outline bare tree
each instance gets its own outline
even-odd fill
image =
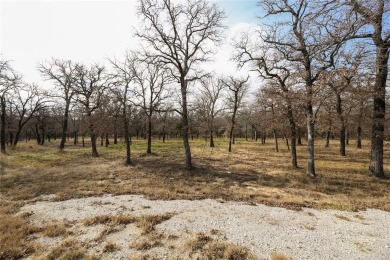
[[[235,78],[231,76],[230,75],[227,79],[223,80],[223,83],[229,90],[228,102],[230,106],[232,115],[231,114],[231,119],[229,137],[229,144],[228,151],[231,152],[232,150],[232,146],[234,135],[234,129],[236,122],[236,118],[237,112],[240,107],[242,103],[243,98],[246,93],[248,88],[248,84],[245,84],[249,81],[249,76],[246,78]]]
[[[161,63],[157,63],[153,60],[139,60],[135,66],[135,79],[136,83],[135,93],[136,97],[140,98],[140,102],[136,102],[137,106],[141,107],[147,118],[147,133],[148,131],[147,149],[146,153],[151,154],[152,152],[152,117],[155,111],[157,111],[164,101],[168,96],[167,85],[169,85],[173,80],[168,70]]]
[[[15,147],[19,141],[20,135],[25,125],[33,118],[36,113],[45,107],[46,99],[45,94],[40,91],[37,85],[31,84],[33,85],[27,85],[23,88],[16,90],[14,103],[15,109],[18,117],[17,122],[17,130],[15,135],[15,139],[13,141],[13,146]]]
[[[347,94],[352,91],[352,82],[358,72],[360,64],[360,51],[353,53],[353,51],[349,51],[343,50],[337,58],[336,66],[337,67],[330,72],[325,74],[324,75],[325,84],[329,86],[335,97],[335,106],[337,115],[340,123],[339,128],[339,139],[340,143],[339,148],[339,152],[341,156],[346,156],[346,127],[347,115],[344,102],[343,101],[347,98]]]
[[[124,132],[124,136],[126,148],[126,160],[125,165],[127,166],[132,165],[131,155],[130,138],[129,126],[128,105],[128,97],[130,90],[130,83],[134,80],[135,76],[135,72],[134,65],[135,57],[131,53],[127,53],[123,62],[120,62],[116,60],[109,60],[112,65],[114,70],[113,74],[114,78],[113,79],[117,88],[113,91],[116,93],[119,103],[121,101],[123,126]]]
[[[58,150],[63,151],[65,147],[66,139],[68,132],[69,111],[71,102],[75,94],[74,87],[73,83],[76,72],[76,64],[69,60],[62,60],[53,58],[50,62],[42,63],[38,65],[38,71],[44,76],[46,80],[50,80],[54,82],[55,87],[61,92],[60,98],[64,100],[65,102],[64,112],[62,122],[62,131],[60,145]]]
[[[210,137],[209,143],[210,147],[214,147],[214,125],[215,117],[225,108],[217,103],[221,98],[223,93],[222,92],[226,86],[223,83],[222,79],[216,78],[208,78],[203,80],[201,84],[201,88],[199,94],[197,107],[196,109],[206,123]]]
[[[7,97],[10,91],[18,85],[21,78],[21,76],[14,71],[10,65],[10,61],[6,60],[0,59],[0,153],[6,153],[6,109]]]
[[[101,103],[102,97],[107,87],[107,80],[103,77],[104,67],[98,65],[94,65],[89,68],[83,65],[77,64],[76,67],[76,73],[74,79],[74,90],[77,95],[77,100],[82,106],[84,110],[89,127],[90,139],[91,137],[92,155],[94,157],[98,157],[96,142],[96,134],[94,124],[92,117],[94,111],[101,107]]]
[[[270,44],[262,40],[262,31],[258,31],[253,34],[258,35],[254,43],[251,39],[252,33],[243,33],[240,40],[235,42],[234,46],[236,50],[235,59],[241,67],[246,64],[250,64],[252,70],[257,72],[260,77],[261,78],[270,82],[269,86],[271,87],[269,91],[281,96],[286,106],[287,116],[290,126],[291,150],[291,157],[292,167],[297,168],[296,139],[296,125],[294,117],[291,92],[290,88],[294,87],[294,82],[290,79],[294,77],[294,69],[289,61],[286,60],[288,49],[278,46],[274,49],[274,44]],[[277,139],[277,135],[274,128],[275,141]],[[260,43],[256,41],[261,41]]]
[[[371,150],[369,170],[370,174],[377,177],[382,178],[385,176],[383,168],[383,152],[384,134],[385,112],[386,107],[385,103],[386,89],[386,83],[388,75],[388,67],[390,44],[390,29],[388,21],[388,16],[390,12],[390,5],[388,0],[347,0],[341,2],[351,7],[352,11],[357,14],[366,26],[354,38],[371,38],[376,48],[376,60],[375,65],[376,69],[375,76],[375,83],[373,86],[373,101],[374,103],[372,132],[371,143]]]
[[[211,5],[205,0],[191,0],[183,2],[174,2],[170,0],[141,0],[139,8],[139,15],[142,20],[142,25],[136,34],[146,45],[145,47],[150,51],[149,56],[159,59],[161,63],[166,65],[170,70],[172,74],[180,84],[181,100],[181,111],[177,111],[182,115],[182,134],[186,157],[185,159],[187,168],[192,168],[192,162],[191,151],[189,141],[189,124],[187,103],[188,83],[203,77],[204,73],[196,69],[198,64],[210,60],[213,50],[212,45],[220,41],[222,36],[223,27],[222,22],[225,16],[223,11],[218,10],[215,4]]]
[[[315,177],[314,146],[314,137],[315,117],[313,109],[314,87],[322,72],[332,67],[334,62],[334,58],[344,42],[356,28],[352,27],[342,26],[339,19],[344,19],[348,22],[354,23],[354,16],[343,16],[339,14],[332,16],[331,11],[335,8],[331,5],[318,1],[301,0],[297,1],[277,0],[265,0],[258,3],[265,11],[266,17],[273,16],[279,20],[276,24],[270,25],[264,32],[263,40],[267,43],[272,45],[277,49],[284,49],[286,54],[285,60],[293,63],[296,71],[300,71],[299,78],[305,89],[305,100],[308,146],[307,173]]]

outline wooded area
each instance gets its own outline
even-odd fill
[[[60,138],[59,151],[65,151],[69,145],[86,146],[85,138],[89,137],[92,157],[99,157],[98,144],[108,146],[112,143],[124,142],[126,149],[125,165],[132,165],[131,140],[142,138],[147,139],[147,154],[153,153],[153,139],[167,140],[182,137],[185,151],[185,166],[189,169],[193,168],[190,139],[204,138],[213,148],[215,137],[228,137],[229,151],[234,153],[235,138],[261,139],[262,145],[272,137],[277,153],[282,138],[290,151],[292,169],[304,164],[297,159],[297,145],[307,144],[307,173],[315,177],[315,139],[324,138],[328,148],[330,139],[339,138],[339,156],[347,156],[346,145],[353,142],[357,150],[362,147],[362,139],[371,139],[371,147],[369,171],[372,176],[384,178],[383,159],[384,141],[390,137],[385,119],[386,95],[390,41],[390,31],[386,20],[389,10],[389,2],[384,0],[370,1],[286,1],[260,1],[258,5],[262,17],[257,27],[242,33],[231,43],[234,47],[232,58],[242,70],[249,69],[251,75],[217,75],[203,66],[213,58],[217,48],[224,40],[224,12],[205,0],[195,0],[179,3],[168,0],[140,0],[138,14],[142,25],[134,33],[143,45],[139,49],[127,52],[122,58],[110,58],[105,66],[98,64],[86,65],[81,62],[53,58],[36,65],[43,78],[52,84],[52,88],[44,89],[36,84],[25,82],[18,72],[13,70],[11,61],[0,59],[0,141],[2,154],[16,147],[19,142],[35,139],[39,146]]]

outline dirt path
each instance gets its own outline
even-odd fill
[[[200,245],[206,248],[211,240],[241,246],[250,250],[257,258],[266,259],[274,252],[297,259],[368,259],[385,260],[390,259],[390,213],[378,210],[370,210],[358,212],[350,212],[327,210],[321,211],[310,209],[299,211],[293,211],[282,208],[211,200],[188,201],[182,200],[163,201],[146,199],[142,196],[131,195],[115,196],[93,197],[56,202],[49,196],[33,204],[24,206],[20,212],[35,224],[41,226],[64,223],[66,231],[61,234],[36,236],[36,241],[44,245],[46,249],[41,252],[42,255],[48,254],[71,238],[86,249],[88,254],[106,259],[127,259],[132,256],[136,256],[140,259],[147,255],[152,259],[181,259],[194,258],[204,253],[202,248],[197,248],[197,242],[201,241]],[[142,231],[141,218],[147,216],[166,216],[171,213],[168,218],[155,222],[151,232]],[[139,220],[133,224],[117,221],[115,226],[113,220],[98,220],[97,216],[103,215],[118,216],[133,216]]]

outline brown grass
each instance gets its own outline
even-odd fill
[[[49,237],[54,237],[63,236],[68,234],[68,232],[64,224],[60,224],[56,223],[54,224],[50,224],[43,227],[42,235]]]
[[[121,249],[120,248],[120,247],[114,243],[110,242],[109,242],[104,246],[103,251],[105,253],[110,253],[114,252]]]
[[[30,241],[29,236],[35,233],[41,231],[41,229],[30,224],[24,219],[20,216],[15,216],[11,214],[16,211],[18,206],[14,203],[8,202],[0,198],[0,259],[17,259],[29,255],[35,251],[37,245],[36,245]]]
[[[155,230],[155,226],[169,219],[175,214],[169,213],[158,215],[144,215],[140,216],[124,215],[101,215],[89,218],[83,220],[83,224],[86,226],[91,226],[101,224],[108,226],[100,233],[100,235],[94,240],[99,241],[109,234],[119,231],[121,229],[117,226],[124,226],[133,223],[139,228],[141,229],[142,234],[147,234]]]
[[[197,233],[185,243],[184,248],[185,251],[189,252],[189,257],[192,259],[215,259],[238,260],[255,260],[257,259],[248,249],[241,246],[236,245],[223,240],[218,239],[216,240],[212,237],[203,233]]]
[[[338,209],[352,211],[374,208],[390,211],[390,180],[373,178],[368,175],[368,167],[369,149],[368,142],[364,142],[363,149],[357,149],[352,145],[347,146],[347,157],[338,156],[337,140],[332,140],[330,148],[324,148],[322,141],[318,141],[316,147],[316,167],[318,176],[314,179],[308,176],[304,167],[306,163],[306,145],[298,146],[298,163],[303,168],[295,169],[290,168],[290,153],[280,144],[280,152],[275,154],[272,139],[268,139],[267,144],[262,145],[258,142],[237,139],[232,153],[227,153],[227,139],[217,139],[215,148],[211,151],[203,140],[190,141],[195,169],[189,171],[183,167],[184,157],[181,140],[170,139],[165,143],[155,140],[152,145],[156,156],[143,156],[146,148],[145,140],[133,140],[132,152],[134,167],[124,167],[124,144],[99,147],[100,157],[92,159],[89,147],[67,146],[65,152],[57,152],[57,142],[48,143],[44,146],[38,146],[34,142],[22,143],[14,150],[9,149],[8,155],[0,156],[1,171],[0,176],[0,251],[6,258],[21,257],[31,254],[36,246],[28,239],[29,233],[38,231],[20,216],[14,215],[21,205],[39,199],[40,195],[56,194],[56,201],[88,196],[99,196],[105,194],[142,194],[151,199],[201,199],[212,198],[221,201],[242,201],[252,204],[262,203],[267,205],[284,207],[298,210],[303,207],[310,207],[320,209]],[[124,225],[135,222],[146,233],[153,229],[159,219],[145,218],[140,222],[128,216],[118,216],[114,219],[107,217],[90,221],[90,225],[97,223],[113,225]],[[384,160],[386,175],[390,173],[390,145],[386,142]],[[60,231],[53,227],[52,235],[61,234],[65,230]]]
[[[162,243],[163,235],[158,233],[152,233],[154,234],[149,234],[145,236],[142,236],[138,238],[133,242],[130,244],[130,248],[133,248],[139,250],[148,250],[154,247],[157,247],[162,245]]]
[[[90,260],[94,260],[98,258],[91,256],[88,255],[86,250],[77,240],[73,239],[67,239],[59,245],[53,248],[50,253],[46,256],[46,259],[53,260],[62,260],[77,259]]]
[[[280,253],[275,252],[271,254],[271,260],[292,260],[292,258],[285,255],[281,253]]]
[[[136,222],[136,226],[141,229],[143,234],[146,234],[151,232],[154,231],[156,225],[160,224],[162,222],[170,219],[173,215],[174,214],[168,213],[164,213],[166,214],[158,215],[144,215],[138,218],[138,221]]]
[[[125,225],[133,223],[138,220],[138,218],[131,215],[99,215],[94,217],[85,219],[83,220],[83,224],[87,226],[91,226],[100,224],[111,225]]]
[[[100,148],[101,158],[90,158],[89,148],[85,148],[69,146],[64,153],[56,153],[54,146],[39,147],[32,144],[33,149],[26,148],[23,144],[9,155],[2,158],[5,170],[0,177],[0,193],[15,201],[31,199],[44,194],[57,194],[57,200],[65,200],[71,198],[107,194],[146,194],[149,198],[174,199],[199,199],[210,198],[228,200],[246,201],[250,204],[263,203],[269,205],[298,209],[302,207],[327,208],[356,211],[368,208],[377,208],[390,211],[390,202],[389,179],[380,180],[369,176],[367,172],[369,153],[367,145],[361,151],[349,145],[346,158],[338,156],[336,141],[328,148],[324,148],[321,142],[316,147],[316,164],[318,177],[313,179],[306,175],[304,168],[292,169],[289,165],[289,152],[282,147],[279,153],[273,152],[273,143],[263,144],[238,140],[232,154],[226,153],[226,140],[217,140],[217,147],[212,151],[201,141],[192,141],[192,148],[196,168],[188,172],[183,166],[181,143],[179,140],[171,140],[165,144],[155,141],[155,151],[160,156],[140,156],[144,151],[144,142],[135,140],[133,146],[133,158],[136,165],[130,168],[123,166],[123,145],[114,145],[107,148]],[[299,165],[305,166],[306,146],[298,146]],[[389,171],[389,153],[385,150],[385,170]]]

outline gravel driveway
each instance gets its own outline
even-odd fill
[[[296,259],[363,259],[390,260],[390,213],[378,210],[369,210],[357,212],[350,212],[330,210],[317,210],[305,208],[300,211],[294,211],[282,208],[262,205],[249,205],[237,202],[228,202],[212,200],[198,200],[194,201],[180,200],[165,201],[161,200],[149,200],[142,196],[134,195],[108,196],[92,197],[62,201],[53,201],[53,197],[46,197],[39,201],[23,207],[20,213],[28,213],[31,221],[38,225],[42,225],[51,221],[73,223],[73,230],[81,230],[79,238],[85,242],[92,241],[99,227],[85,229],[81,223],[84,219],[99,215],[114,214],[131,214],[136,215],[152,214],[175,213],[173,217],[157,226],[158,230],[163,233],[177,235],[179,242],[187,238],[189,234],[202,232],[206,233],[212,230],[220,232],[227,241],[248,248],[261,259],[267,259],[272,252],[277,252]],[[128,257],[135,252],[127,246],[136,235],[134,229],[129,229],[120,233],[111,235],[110,241],[123,245],[121,250],[110,255],[100,254],[101,258],[112,259],[120,259]],[[170,259],[171,253],[170,249],[163,246],[152,251],[156,255]],[[49,239],[40,239],[41,243],[52,244],[56,242]],[[99,245],[91,246],[89,250],[99,251]]]

